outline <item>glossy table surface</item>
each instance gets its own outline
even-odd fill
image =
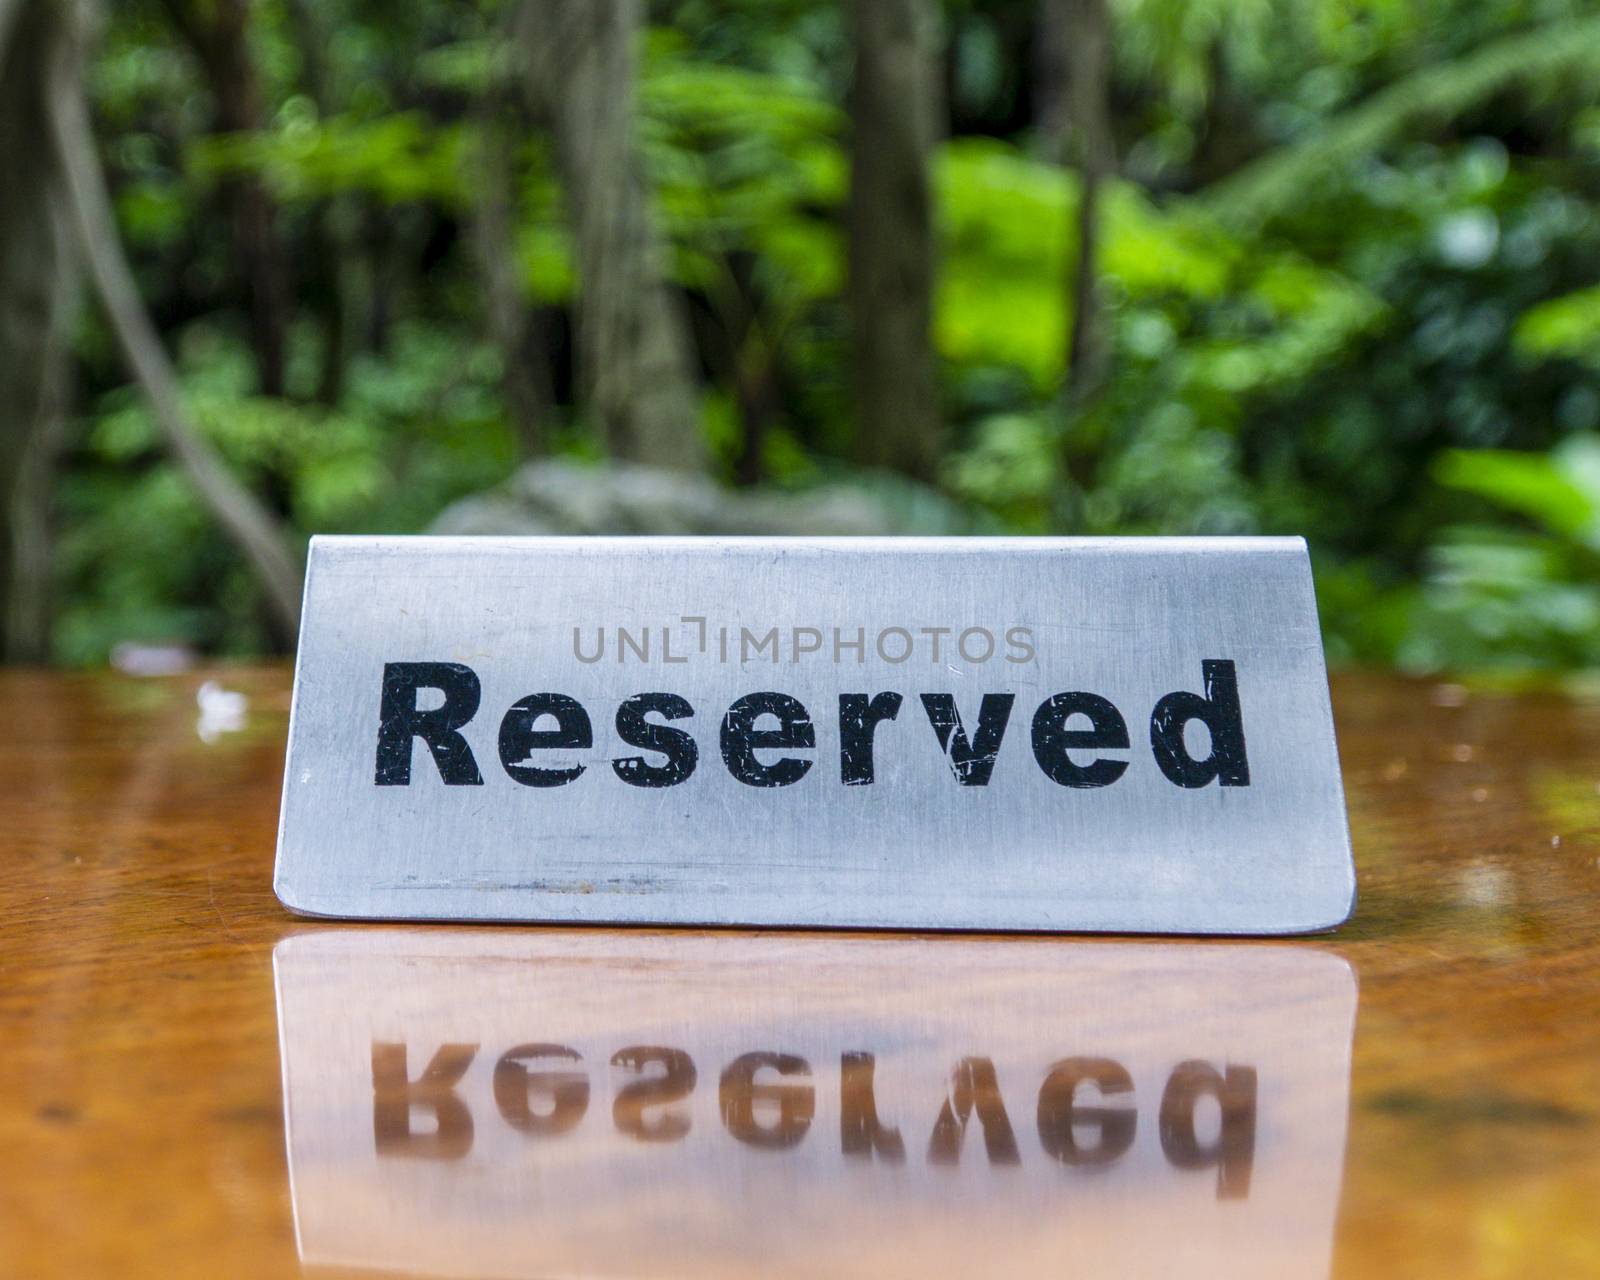
[[[282,669],[227,669],[166,678],[0,673],[0,869],[0,1276],[617,1275],[1600,1276],[1600,702],[1350,675],[1333,684],[1362,899],[1354,919],[1334,935],[1288,942],[333,925],[289,917],[269,888],[290,681]]]

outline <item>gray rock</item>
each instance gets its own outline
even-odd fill
[[[877,474],[862,482],[831,484],[796,493],[773,490],[727,490],[700,474],[633,464],[586,465],[562,459],[528,463],[497,489],[460,500],[445,509],[429,528],[431,533],[466,535],[664,534],[840,535],[957,534],[975,531],[971,517],[932,489],[896,477]]]

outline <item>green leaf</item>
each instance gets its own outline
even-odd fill
[[[1545,357],[1570,357],[1600,360],[1600,284],[1566,294],[1530,308],[1516,322],[1513,337],[1516,346],[1526,354]]]
[[[1436,480],[1446,487],[1478,495],[1503,508],[1529,517],[1555,532],[1578,540],[1592,535],[1600,513],[1595,492],[1587,490],[1571,476],[1559,457],[1504,450],[1451,450],[1443,453],[1433,469]]]

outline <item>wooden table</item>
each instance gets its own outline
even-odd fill
[[[455,1270],[537,1275],[590,1263],[593,1274],[953,1274],[987,1263],[987,1274],[1189,1273],[1511,1277],[1600,1273],[1600,703],[1359,676],[1334,681],[1360,888],[1358,915],[1334,936],[1291,942],[1208,942],[348,926],[294,920],[269,888],[290,679],[275,667],[161,678],[0,674],[0,824],[0,1276],[278,1276],[340,1263],[381,1273],[456,1258]],[[1113,1072],[1100,1101],[1135,1107],[1138,1125],[1065,1110],[1030,1065],[1059,1050],[1125,1065],[1136,1086],[1119,1095]],[[245,718],[198,723],[196,690],[208,678],[249,697]],[[860,1129],[863,1049],[878,1051],[877,1129]],[[507,1052],[550,1033],[580,1058]],[[1246,1043],[1261,1048],[1260,1075],[1224,1076]],[[1214,1068],[1173,1062],[1190,1035]],[[951,1079],[919,1112],[916,1078]],[[987,1127],[1003,1097],[1012,1146]],[[778,1062],[790,1036],[806,1073]],[[648,1063],[629,1038],[659,1034]],[[700,1083],[673,1092],[692,1056]],[[770,1051],[740,1073],[738,1049]]]

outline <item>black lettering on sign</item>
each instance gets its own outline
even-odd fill
[[[874,735],[879,723],[896,719],[902,703],[902,696],[896,692],[882,692],[870,697],[864,694],[842,694],[839,699],[840,749],[841,781],[848,786],[873,784],[875,780]]]
[[[1203,660],[1202,665],[1205,696],[1181,691],[1167,694],[1156,705],[1151,717],[1150,738],[1159,768],[1172,783],[1185,788],[1200,788],[1217,779],[1221,786],[1249,786],[1250,780],[1235,667],[1231,660]],[[1197,762],[1189,753],[1183,737],[1186,724],[1198,720],[1206,726],[1211,740],[1208,758]]]
[[[1119,1063],[1105,1058],[1068,1058],[1053,1065],[1040,1090],[1038,1102],[1038,1133],[1044,1150],[1061,1163],[1072,1166],[1096,1167],[1110,1164],[1130,1149],[1136,1133],[1137,1115],[1132,1106],[1107,1106],[1079,1105],[1077,1095],[1083,1085],[1092,1084],[1104,1100],[1132,1095],[1134,1085],[1126,1069]],[[1080,1144],[1077,1128],[1093,1126],[1097,1135],[1092,1145]]]
[[[466,739],[457,731],[474,717],[482,695],[478,676],[471,668],[455,663],[420,662],[397,662],[384,664],[376,757],[375,784],[381,786],[405,786],[411,784],[412,740],[420,737],[426,744],[446,785],[482,785],[483,780]],[[425,688],[438,690],[445,696],[441,706],[421,711],[417,705],[419,691]]]
[[[813,761],[786,756],[768,765],[756,759],[756,750],[788,750],[815,747],[815,728],[805,706],[790,696],[775,692],[758,692],[744,696],[733,703],[724,717],[721,729],[721,751],[729,772],[740,782],[753,787],[780,787],[798,782],[812,767]],[[756,729],[756,720],[768,715],[778,718],[778,729]]]
[[[613,1106],[613,1121],[617,1130],[644,1142],[670,1142],[682,1139],[690,1131],[692,1120],[681,1108],[675,1108],[652,1119],[645,1117],[645,1109],[679,1101],[689,1096],[697,1083],[697,1072],[690,1055],[678,1049],[656,1046],[633,1046],[616,1051],[610,1063],[642,1076],[651,1065],[662,1067],[661,1073],[629,1083],[617,1092]]]
[[[1013,694],[985,694],[981,701],[977,731],[969,741],[952,694],[922,694],[921,698],[925,711],[957,781],[964,786],[985,786],[989,782],[1014,700]]]
[[[1070,692],[1055,695],[1039,705],[1032,722],[1032,745],[1035,757],[1042,771],[1056,783],[1072,788],[1099,788],[1117,781],[1128,768],[1128,762],[1100,757],[1087,764],[1076,764],[1068,753],[1073,750],[1090,751],[1128,748],[1130,744],[1126,723],[1118,709],[1106,698],[1087,692]],[[1086,729],[1068,729],[1067,722],[1079,715],[1087,717],[1091,725]]]
[[[1216,1195],[1218,1199],[1242,1199],[1248,1197],[1254,1155],[1257,1102],[1257,1073],[1254,1067],[1227,1065],[1223,1075],[1205,1061],[1189,1060],[1175,1068],[1164,1091],[1159,1116],[1161,1148],[1173,1165],[1184,1170],[1217,1169]],[[1195,1112],[1200,1099],[1213,1096],[1220,1109],[1220,1126],[1215,1140],[1202,1147],[1197,1134]]]
[[[586,766],[576,765],[560,768],[544,768],[533,763],[533,752],[540,750],[572,750],[587,749],[593,746],[592,726],[587,711],[572,697],[557,693],[539,693],[522,698],[507,711],[501,723],[498,742],[500,760],[508,776],[522,785],[543,788],[557,787],[571,782],[584,773]],[[546,716],[556,720],[556,728],[540,729],[533,727]]]
[[[508,1124],[519,1132],[537,1136],[554,1136],[565,1132],[577,1125],[587,1111],[590,1094],[589,1078],[582,1069],[554,1068],[532,1071],[527,1064],[549,1059],[579,1062],[582,1056],[566,1046],[550,1044],[522,1044],[506,1051],[496,1063],[493,1079],[493,1091],[497,1108]],[[536,1110],[533,1104],[535,1095],[547,1104]]]
[[[377,1156],[448,1160],[460,1159],[467,1154],[473,1144],[474,1126],[471,1111],[454,1090],[477,1053],[477,1044],[443,1044],[415,1082],[408,1078],[406,1044],[374,1042],[371,1047],[374,1143]],[[433,1131],[414,1132],[411,1121],[414,1108],[432,1112]]]
[[[875,1059],[872,1053],[848,1052],[841,1055],[841,1148],[844,1155],[871,1159],[875,1153],[888,1163],[899,1164],[904,1162],[904,1144],[898,1129],[882,1126],[876,1111],[874,1083]]]
[[[782,1077],[810,1077],[810,1065],[803,1059],[792,1055],[768,1052],[753,1052],[740,1055],[723,1071],[719,1091],[720,1114],[729,1133],[741,1142],[761,1149],[779,1150],[796,1145],[807,1133],[816,1108],[813,1085],[755,1081],[756,1073],[765,1068]],[[772,1104],[763,1110],[777,1112],[767,1124],[757,1119],[757,1103]]]
[[[1020,1163],[1020,1156],[1012,1127],[1001,1097],[993,1061],[983,1057],[968,1057],[959,1062],[952,1075],[949,1092],[930,1137],[927,1156],[930,1164],[954,1167],[959,1163],[962,1142],[970,1115],[975,1111],[982,1127],[989,1163],[997,1165],[1015,1165]]]
[[[446,786],[483,785],[482,776],[462,729],[476,714],[482,697],[479,677],[466,665],[438,662],[397,662],[384,665],[374,777],[378,786],[410,785],[415,740],[425,743]],[[1159,770],[1170,783],[1185,788],[1250,786],[1251,779],[1235,663],[1208,658],[1202,662],[1204,694],[1178,690],[1161,697],[1150,714],[1149,738]],[[1131,762],[1106,754],[1130,748],[1128,725],[1117,705],[1099,694],[1081,690],[1055,694],[1038,705],[1031,720],[1031,747],[1039,770],[1063,788],[1089,789],[1110,786],[1125,775]],[[791,753],[767,760],[759,753],[813,751],[818,738],[808,708],[787,694],[765,690],[739,697],[727,710],[720,727],[721,756],[734,779],[753,788],[789,787],[808,775],[815,761]],[[552,788],[572,782],[586,772],[583,763],[539,764],[535,752],[589,750],[594,744],[589,711],[564,693],[538,693],[515,702],[500,722],[497,750],[507,775],[522,786]],[[698,767],[699,747],[690,732],[663,722],[693,718],[696,709],[683,697],[662,691],[627,696],[615,709],[615,728],[621,742],[661,756],[619,755],[609,762],[619,780],[640,788],[666,788],[685,782]],[[1015,699],[1011,693],[983,693],[974,732],[968,733],[952,693],[925,693],[918,696],[952,773],[961,786],[989,786]],[[876,783],[876,733],[883,723],[897,719],[904,699],[899,691],[839,694],[840,781],[847,787]],[[1185,732],[1193,723],[1204,725],[1209,744],[1202,759],[1191,750]],[[439,706],[421,707],[424,690],[439,694]]]
[[[667,720],[685,719],[694,716],[694,709],[683,697],[669,693],[641,693],[620,703],[615,720],[617,734],[626,744],[666,755],[665,762],[657,766],[639,756],[623,757],[612,760],[612,767],[618,778],[631,785],[647,788],[663,788],[681,783],[693,774],[698,761],[698,746],[687,731],[648,721],[645,716],[655,714]]]

